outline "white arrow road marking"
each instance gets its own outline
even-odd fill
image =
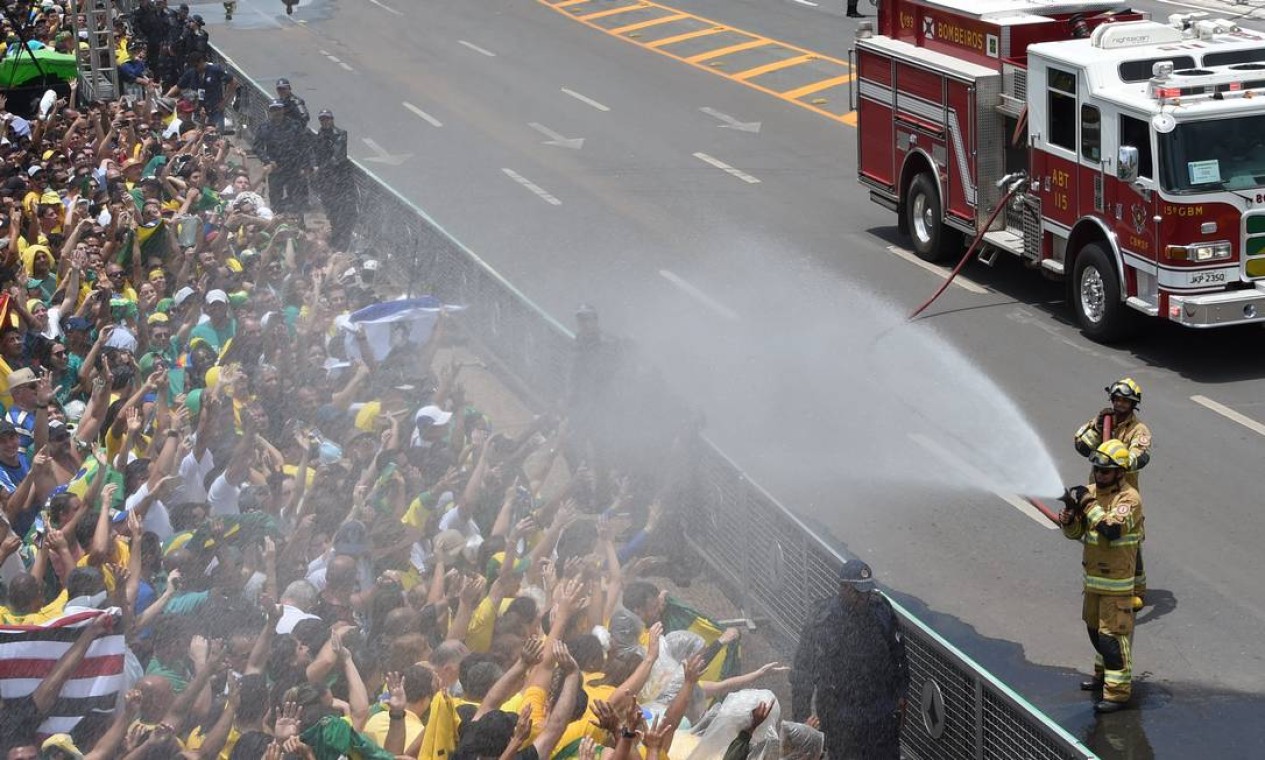
[[[565,87],[561,87],[561,91],[566,94],[600,111],[609,112],[611,109],[607,106],[593,99]]]
[[[723,122],[720,126],[722,128],[729,128],[741,131],[756,133],[760,131],[762,122],[742,122],[734,117],[709,107],[703,107],[698,110]]]
[[[543,144],[577,150],[582,148],[584,142],[584,138],[566,138],[555,131],[538,123],[533,122],[527,125],[537,131],[549,139]]]
[[[556,206],[562,205],[562,202],[557,198],[526,178],[509,168],[502,168],[502,172],[510,178],[550,204]]]
[[[367,147],[377,155],[366,158],[366,160],[396,166],[400,165],[412,157],[412,153],[398,154],[391,154],[387,151],[375,141],[370,138],[362,138],[362,140]]]
[[[403,102],[402,106],[409,110],[433,126],[438,128],[443,126],[442,122],[427,113],[420,108],[408,102]]]
[[[476,52],[488,57],[496,57],[496,53],[493,52],[467,41],[463,40],[458,40],[458,43]]]
[[[1201,395],[1190,396],[1191,400],[1247,428],[1260,435],[1265,436],[1265,424],[1243,414],[1227,406]]]
[[[750,184],[756,184],[762,182],[757,178],[727,164],[705,153],[699,152],[695,152],[693,156],[742,180]]]
[[[980,484],[988,482],[987,477],[972,465],[963,460],[929,437],[920,433],[910,433],[909,438],[940,459],[946,464],[965,476],[972,483]],[[1018,496],[988,489],[993,494],[1033,520],[1043,527],[1052,530],[1057,527],[1034,506]]]
[[[740,317],[736,312],[724,305],[678,275],[668,270],[660,269],[659,274],[679,289],[702,304],[710,310],[731,321],[739,321]]]

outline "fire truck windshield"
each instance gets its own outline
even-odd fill
[[[1265,187],[1265,114],[1224,119],[1180,123],[1171,133],[1158,135],[1161,183],[1165,190],[1175,193],[1192,194],[1221,190],[1244,190]]]

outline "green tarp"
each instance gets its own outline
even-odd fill
[[[15,49],[13,54],[6,56],[0,63],[0,88],[19,87],[40,77],[42,68],[44,74],[64,81],[74,80],[77,74],[77,63],[75,55],[58,53],[50,49],[41,49],[31,52]]]

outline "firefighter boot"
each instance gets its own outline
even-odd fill
[[[1116,712],[1125,709],[1126,704],[1122,702],[1109,701],[1105,700],[1101,700],[1094,705],[1094,712],[1100,714],[1104,714]]]

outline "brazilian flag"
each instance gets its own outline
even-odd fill
[[[708,646],[713,645],[725,630],[714,620],[677,598],[668,595],[661,617],[664,633],[679,631],[687,631],[699,635]],[[707,665],[702,678],[707,681],[717,681],[741,674],[741,658],[739,642],[735,641],[723,646]]]
[[[311,748],[317,760],[339,760],[344,757],[353,760],[394,760],[395,755],[380,747],[373,741],[354,729],[351,724],[337,716],[327,716],[300,734],[302,742]]]
[[[66,490],[82,499],[87,492],[98,469],[101,465],[94,456],[85,457],[82,467],[72,478],[68,484]],[[106,464],[105,482],[103,485],[112,483],[116,485],[113,503],[107,506],[117,510],[123,509],[126,496],[124,488],[124,479],[123,474]]]

